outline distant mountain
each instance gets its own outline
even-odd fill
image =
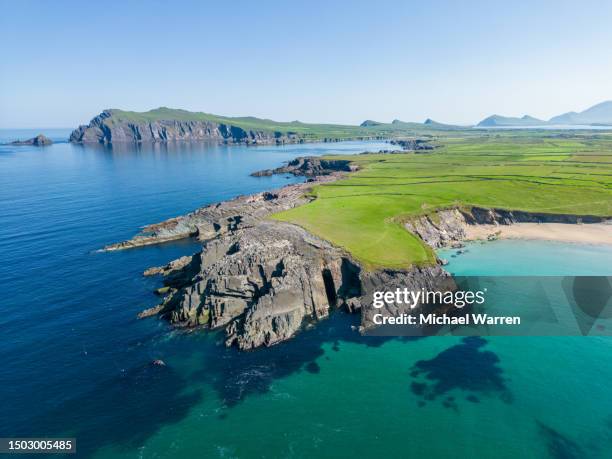
[[[570,112],[551,118],[549,122],[552,124],[566,124],[573,125],[577,124],[590,125],[602,124],[607,125],[612,125],[612,101],[605,101],[589,108],[581,112]]]
[[[461,129],[465,129],[465,127],[450,124],[442,123],[436,121],[430,118],[427,118],[423,124],[428,127],[431,128],[439,129],[444,130]]]
[[[507,117],[499,115],[493,115],[481,121],[477,126],[484,127],[510,127],[539,126],[551,124],[556,125],[612,125],[612,101],[605,101],[589,108],[581,112],[568,112],[554,117],[547,121],[542,120],[526,115],[521,118],[513,117]]]
[[[391,126],[395,127],[396,128],[415,128],[422,127],[424,126],[420,123],[416,122],[408,122],[397,119],[395,119],[391,122]]]
[[[360,127],[364,127],[379,126],[385,123],[383,123],[372,120],[364,120],[360,125]]]
[[[526,115],[520,118],[516,117],[507,117],[499,115],[492,115],[479,122],[476,126],[483,127],[493,127],[500,126],[498,127],[519,126],[533,126],[544,125],[548,122]]]

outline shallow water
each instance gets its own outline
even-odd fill
[[[384,144],[342,143],[249,148],[189,145],[105,149],[59,144],[46,148],[0,146],[0,250],[4,257],[0,270],[2,288],[0,396],[4,402],[0,422],[0,436],[76,436],[79,456],[110,457],[339,457],[359,455],[365,457],[447,456],[514,457],[606,457],[612,437],[612,397],[606,383],[612,379],[612,367],[608,363],[612,341],[604,338],[470,338],[442,337],[419,339],[362,338],[349,328],[358,318],[339,313],[281,346],[245,353],[222,347],[218,334],[180,333],[155,319],[136,321],[135,313],[156,303],[151,292],[160,281],[140,276],[144,269],[198,249],[189,242],[111,253],[94,252],[102,245],[130,237],[139,226],[186,212],[209,202],[278,186],[297,179],[281,177],[251,178],[248,174],[299,155],[384,148]],[[559,245],[554,252],[565,251],[565,264],[572,273],[606,265],[607,252],[575,250],[577,246]],[[457,273],[473,273],[478,266],[496,267],[491,244],[454,258],[449,266]],[[530,264],[531,271],[558,269],[559,260],[543,253]],[[524,261],[509,249],[505,273],[524,273]],[[151,366],[152,359],[164,359],[166,367]],[[538,245],[525,251],[544,250]]]
[[[476,242],[470,243],[460,252],[456,249],[443,249],[438,251],[438,256],[450,262],[444,268],[453,274],[487,276],[612,276],[612,245],[568,243],[549,241],[515,240],[509,239],[489,242]]]

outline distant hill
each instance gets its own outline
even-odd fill
[[[501,127],[514,126],[533,126],[544,125],[548,122],[526,115],[520,118],[516,117],[507,117],[499,115],[492,115],[479,122],[476,126],[483,127],[493,127],[497,126]]]
[[[443,123],[438,122],[430,118],[427,118],[423,124],[428,127],[437,129],[446,130],[461,129],[465,129],[465,127],[461,126]]]
[[[589,108],[581,112],[570,112],[551,118],[549,122],[552,124],[573,124],[594,125],[599,124],[608,125],[612,125],[612,101],[605,101]]]
[[[465,129],[465,126],[460,126],[448,124],[440,123],[429,118],[423,123],[411,122],[405,122],[395,118],[390,125],[398,128],[417,129],[438,130],[442,131],[447,130],[452,130]]]

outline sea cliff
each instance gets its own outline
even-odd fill
[[[275,131],[264,129],[250,129],[242,127],[237,123],[233,123],[230,118],[226,121],[216,120],[211,116],[209,120],[204,116],[198,118],[194,117],[181,116],[183,111],[160,109],[156,111],[155,116],[132,116],[130,112],[108,109],[96,116],[86,125],[81,125],[71,133],[69,141],[80,143],[105,143],[184,141],[214,141],[232,143],[263,144],[300,142],[299,137],[295,133]]]

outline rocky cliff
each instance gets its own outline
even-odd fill
[[[120,110],[106,110],[92,119],[89,124],[80,126],[71,133],[70,142],[87,143],[159,142],[170,141],[218,141],[232,143],[262,144],[292,142],[296,142],[300,139],[295,134],[270,131],[245,129],[235,124],[210,120],[192,120],[177,118],[173,118],[171,113],[165,118],[162,114],[155,119],[130,118],[122,115]]]
[[[332,310],[338,307],[351,307],[360,295],[359,268],[338,249],[293,225],[270,221],[262,221],[257,225],[234,231],[205,243],[202,252],[195,254],[190,262],[180,269],[166,273],[165,283],[169,288],[169,293],[158,307],[148,311],[142,315],[158,314],[176,325],[190,327],[225,328],[226,345],[235,345],[242,349],[250,349],[261,346],[269,346],[290,338],[306,324],[326,318]]]

